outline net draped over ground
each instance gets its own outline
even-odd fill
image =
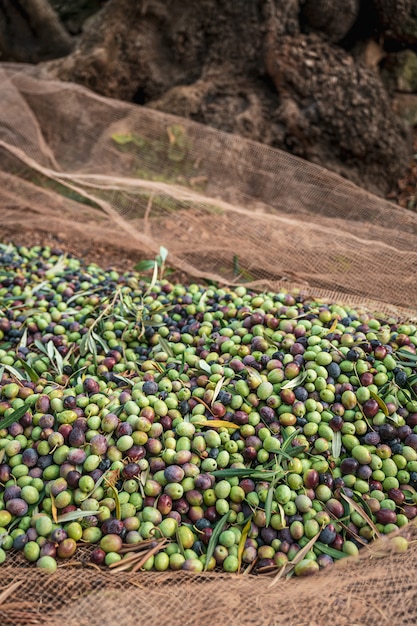
[[[50,230],[76,232],[88,230],[92,241],[113,243],[121,238],[125,247],[153,256],[162,244],[169,252],[169,262],[193,276],[263,288],[299,288],[314,295],[347,300],[354,304],[371,304],[379,310],[400,307],[412,318],[417,310],[417,286],[414,276],[417,265],[417,214],[372,195],[327,170],[280,151],[179,118],[123,102],[102,98],[77,85],[43,80],[36,76],[36,69],[5,64],[1,69],[0,123],[1,207],[4,225],[22,222]]]
[[[204,278],[226,283],[241,283],[260,289],[297,289],[314,296],[344,301],[407,319],[417,318],[416,244],[417,215],[372,195],[324,169],[277,150],[185,120],[141,107],[103,98],[79,86],[41,79],[36,69],[5,64],[0,69],[0,208],[3,226],[23,223],[52,232],[89,233],[92,243],[116,243],[153,259],[162,244],[169,252],[169,262],[196,280]],[[24,615],[24,623],[67,624],[124,624],[169,619],[171,624],[204,624],[220,618],[230,624],[321,624],[331,619],[334,624],[415,624],[414,562],[417,553],[413,542],[406,554],[390,554],[387,544],[377,542],[373,549],[311,579],[281,582],[271,587],[271,577],[139,573],[134,575],[100,572],[90,567],[65,567],[58,570],[51,586],[51,579],[29,566],[20,567],[18,558],[2,568],[2,600],[0,612],[2,624],[16,624]],[[401,532],[414,539],[417,531],[412,523]]]

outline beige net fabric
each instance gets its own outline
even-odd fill
[[[417,304],[417,284],[413,277],[417,263],[417,215],[372,195],[324,169],[277,150],[185,120],[148,109],[99,97],[78,86],[38,79],[32,69],[5,65],[1,70],[0,115],[1,207],[4,225],[21,221],[52,230],[89,229],[92,241],[111,242],[123,236],[123,246],[153,255],[163,244],[169,251],[171,264],[196,277],[207,277],[219,281],[242,282],[261,288],[296,287],[319,296],[346,298],[353,304],[367,303],[387,310],[392,305],[403,308],[413,317]]]
[[[0,68],[0,208],[3,225],[31,225],[49,232],[89,233],[91,244],[115,243],[152,259],[162,245],[168,249],[170,264],[194,277],[244,284],[262,289],[285,287],[413,319],[417,313],[416,248],[417,216],[370,194],[326,170],[276,150],[181,119],[148,109],[102,98],[78,86],[44,80],[31,68],[6,65]],[[417,531],[413,523],[401,531],[412,541],[405,554],[391,553],[387,540],[374,543],[371,550],[365,549],[357,560],[347,559],[311,578],[274,581],[272,576],[169,573],[113,573],[72,561],[60,567],[52,578],[17,558],[1,568],[0,620],[3,625],[30,624],[99,625],[149,623],[192,624],[323,625],[416,624],[415,568]]]
[[[330,568],[304,579],[277,580],[274,576],[262,575],[257,576],[213,573],[189,574],[182,572],[160,573],[153,572],[131,573],[117,573],[84,566],[78,561],[60,566],[53,576],[41,572],[34,566],[19,567],[17,563],[2,568],[2,586],[0,610],[1,623],[5,626],[40,624],[48,626],[102,626],[146,624],[150,623],[189,626],[222,623],[238,626],[279,626],[322,626],[329,623],[338,626],[413,626],[416,622],[416,599],[415,572],[417,531],[415,523],[411,523],[400,533],[410,541],[408,552],[396,554],[387,538],[381,539],[362,551],[358,557],[350,557],[337,562]]]

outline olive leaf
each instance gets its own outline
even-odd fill
[[[22,368],[23,368],[28,375],[31,381],[35,383],[39,380],[40,376],[39,375],[29,363],[23,360],[20,363]]]
[[[86,510],[76,509],[78,510],[68,512],[57,517],[57,523],[60,524],[80,519],[85,517],[97,515],[97,510]]]
[[[331,326],[328,330],[326,334],[329,334],[334,333],[337,328],[339,321],[337,318],[335,318]]]
[[[381,534],[371,518],[365,511],[363,507],[364,503],[370,513],[372,512],[369,509],[369,508],[361,497],[361,496],[356,493],[356,495],[361,502],[362,506],[356,503],[352,498],[348,497],[345,493],[341,492],[341,497],[361,516],[367,523],[372,529],[377,537],[381,539]]]
[[[416,363],[417,363],[417,355],[407,350],[403,349],[398,349],[395,354],[408,360],[407,364],[405,365],[410,365],[409,361]]]
[[[211,369],[207,362],[202,359],[200,359],[197,364],[200,369],[211,375]]]
[[[51,500],[51,511],[52,517],[54,522],[57,523],[58,516],[57,515],[57,508],[55,502],[55,498],[52,492],[51,492],[50,496]]]
[[[163,352],[165,352],[169,357],[173,357],[175,356],[173,350],[170,345],[168,341],[164,338],[160,336],[159,339],[159,344]]]
[[[281,389],[291,389],[298,386],[302,385],[309,372],[305,371],[304,371],[294,378],[289,380],[280,386]]]
[[[270,525],[272,514],[272,505],[276,486],[279,480],[279,474],[277,474],[272,480],[269,486],[265,503],[265,514],[266,526]]]
[[[229,516],[229,512],[227,512],[219,519],[214,528],[211,536],[209,540],[207,548],[205,565],[204,569],[207,570],[210,560],[214,553],[215,548],[217,544],[218,539]]]
[[[333,433],[332,444],[332,455],[335,460],[339,458],[341,453],[342,441],[341,431],[337,431]]]
[[[211,402],[211,404],[212,406],[215,402],[220,392],[225,381],[225,377],[223,375],[217,382],[214,390],[213,395]]]
[[[1,374],[2,376],[4,370],[8,371],[11,374],[18,380],[21,381],[26,379],[22,372],[19,371],[19,370],[12,366],[7,364],[2,364],[1,369]]]
[[[220,420],[214,419],[212,420],[193,420],[193,424],[201,427],[218,428],[226,428],[235,430],[239,428],[239,426],[225,420]]]
[[[248,536],[251,527],[252,519],[251,515],[243,528],[241,535],[238,546],[238,573],[240,573],[242,562],[242,558],[245,547],[246,540]]]
[[[348,555],[343,552],[329,546],[319,541],[316,541],[314,547],[320,552],[327,555],[332,557],[334,559],[340,559],[345,557]]]
[[[385,416],[389,416],[389,412],[387,407],[383,399],[378,396],[374,391],[370,390],[370,394],[372,398],[376,401],[380,409],[381,409]]]
[[[135,270],[139,272],[146,272],[154,268],[155,261],[150,259],[146,259],[137,263],[134,267]]]
[[[268,588],[273,586],[281,579],[283,575],[289,576],[292,572],[297,564],[302,561],[318,540],[319,534],[317,534],[309,540],[307,544],[297,552],[292,560],[284,565],[279,571],[268,586]]]
[[[27,341],[28,331],[27,327],[26,327],[23,332],[20,340],[19,345],[20,348],[28,346],[27,345]]]
[[[115,486],[106,478],[105,477],[105,481],[108,486],[112,491],[115,502],[115,511],[116,517],[119,521],[121,518],[121,506],[118,492]]]
[[[26,405],[22,405],[22,406],[15,410],[2,420],[0,422],[0,429],[8,428],[12,424],[19,421],[25,414],[28,410],[28,407]]]

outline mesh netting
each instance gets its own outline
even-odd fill
[[[184,572],[159,573],[155,572],[117,573],[83,565],[81,561],[73,561],[58,568],[53,577],[29,565],[19,567],[20,560],[9,566],[2,566],[2,587],[0,615],[3,626],[38,624],[54,626],[109,626],[116,624],[154,623],[184,625],[223,623],[239,626],[254,624],[265,626],[284,624],[292,626],[319,626],[330,623],[338,626],[415,625],[416,590],[415,585],[415,569],[417,529],[413,522],[400,532],[411,542],[407,553],[396,553],[388,538],[379,540],[361,552],[358,557],[348,557],[309,578],[283,580],[274,575],[251,576],[215,573],[191,574]]]
[[[149,109],[105,99],[75,85],[37,79],[21,67],[5,66],[1,71],[0,143],[2,166],[1,180],[2,190],[1,206],[4,225],[20,222],[24,211],[24,223],[54,229],[89,230],[92,241],[112,242],[123,234],[123,246],[155,254],[161,244],[169,250],[170,263],[191,275],[220,281],[243,282],[258,288],[286,286],[329,297],[349,297],[349,302],[373,304],[386,309],[391,305],[408,309],[408,315],[414,315],[417,299],[417,287],[413,276],[417,260],[415,245],[417,215],[370,194],[326,170],[275,149]]]
[[[372,195],[328,171],[283,152],[159,112],[103,98],[75,85],[42,80],[33,68],[4,65],[0,70],[0,207],[3,226],[18,225],[71,234],[74,239],[87,232],[92,244],[114,244],[153,257],[162,245],[168,249],[170,264],[192,276],[227,283],[243,283],[259,289],[284,287],[320,297],[339,300],[412,319],[416,317],[417,215]],[[414,570],[416,526],[411,524],[401,531],[412,541],[406,554],[392,553],[386,539],[376,542],[356,559],[347,559],[307,580],[276,580],[270,576],[169,573],[114,573],[73,561],[59,568],[52,579],[16,558],[2,568],[0,616],[2,624],[130,624],[151,621],[176,624],[211,624],[214,620],[232,624],[325,624],[415,624]]]

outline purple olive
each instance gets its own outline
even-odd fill
[[[55,558],[57,550],[56,547],[55,543],[51,541],[46,541],[40,550],[40,556],[50,556]]]
[[[82,465],[85,461],[87,457],[87,455],[84,449],[79,449],[76,448],[69,450],[67,457],[68,462],[69,462],[75,465]]]
[[[396,512],[390,509],[381,508],[380,510],[375,512],[375,516],[377,521],[378,522],[385,525],[387,524],[391,524],[391,523],[395,524],[396,520]]]
[[[91,378],[86,378],[83,383],[83,387],[85,392],[90,395],[96,394],[100,392],[100,387],[99,383],[95,380]]]
[[[9,434],[13,437],[17,437],[19,435],[23,433],[24,429],[22,425],[18,422],[15,422],[9,426],[8,430]]]
[[[109,518],[102,523],[101,529],[104,535],[120,535],[123,531],[124,525],[122,521],[114,518]]]
[[[379,409],[379,406],[376,400],[372,398],[370,398],[362,405],[362,409],[366,417],[371,418],[375,416]]]
[[[335,499],[336,498],[330,498],[326,503],[326,507],[330,513],[339,519],[343,517],[344,513],[343,505],[340,501]]]
[[[161,494],[161,495],[158,499],[157,507],[161,514],[165,516],[169,514],[171,512],[173,504],[172,499],[168,494]]]
[[[357,460],[351,457],[347,457],[342,460],[340,464],[340,468],[341,472],[345,475],[356,474],[357,470],[358,470],[359,464]]]
[[[68,442],[71,447],[80,447],[84,445],[86,441],[85,434],[85,432],[80,428],[73,427],[72,431],[70,433],[68,438]]]
[[[135,477],[139,475],[140,471],[140,467],[137,463],[131,462],[124,466],[123,470],[122,471],[122,475],[124,479],[130,479]]]
[[[130,448],[129,449],[129,457],[132,461],[136,462],[145,457],[146,455],[146,451],[144,447],[140,445],[135,444]]]
[[[90,441],[91,453],[100,456],[106,453],[108,447],[108,443],[107,439],[104,435],[98,434],[92,437]]]
[[[8,464],[4,463],[0,464],[0,481],[1,483],[5,483],[10,479],[11,473],[11,468]]]
[[[214,477],[207,473],[202,473],[195,477],[194,484],[195,488],[201,491],[204,491],[212,487],[214,481]]]
[[[318,486],[319,482],[319,474],[315,469],[311,468],[304,473],[303,478],[303,482],[305,487],[310,489],[314,489]]]
[[[21,489],[18,485],[14,484],[16,485],[10,485],[4,489],[3,500],[7,503],[8,501],[19,497],[21,493]]]
[[[39,420],[39,426],[43,429],[49,428],[53,428],[54,427],[55,419],[53,415],[48,413],[47,413],[43,415],[42,415]]]
[[[74,554],[78,545],[74,539],[68,537],[59,544],[57,548],[57,557],[64,559],[71,558]]]
[[[13,515],[18,517],[22,517],[26,515],[28,511],[28,505],[23,499],[19,498],[14,498],[7,501],[6,505],[6,509]]]
[[[98,565],[103,565],[105,560],[106,555],[105,551],[98,547],[97,547],[91,552],[90,557],[90,561],[95,564]]]
[[[183,480],[184,476],[184,471],[181,466],[177,465],[171,465],[166,467],[164,471],[164,476],[168,483],[179,483]]]
[[[44,394],[41,394],[36,401],[35,407],[37,412],[43,413],[47,414],[50,409],[50,400],[48,395]]]

